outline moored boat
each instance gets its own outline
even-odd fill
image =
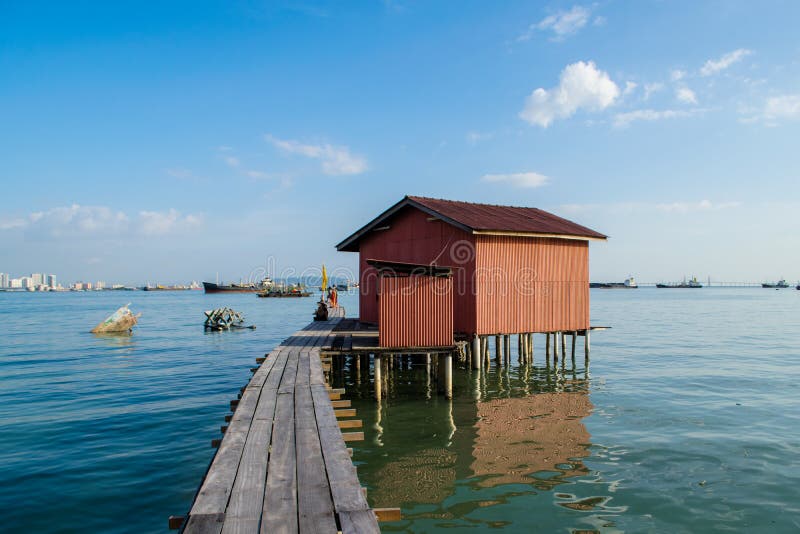
[[[788,288],[790,287],[788,283],[787,283],[785,279],[782,279],[776,283],[762,283],[762,288],[774,288],[778,289],[783,288]]]

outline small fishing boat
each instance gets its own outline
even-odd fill
[[[777,289],[784,288],[789,288],[790,286],[786,281],[785,279],[782,279],[776,283],[762,283],[762,288],[773,288]]]

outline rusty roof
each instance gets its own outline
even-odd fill
[[[416,208],[473,234],[498,234],[505,235],[512,234],[588,240],[605,240],[607,236],[561,217],[537,208],[495,205],[413,196],[407,196],[336,246],[339,251],[356,251],[358,242],[365,234],[387,220],[401,209],[407,206]]]

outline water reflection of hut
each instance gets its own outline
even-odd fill
[[[561,478],[579,475],[586,471],[579,459],[589,455],[588,446],[591,437],[582,421],[591,411],[593,407],[586,393],[562,393],[541,393],[522,398],[496,399],[477,403],[476,441],[473,451],[472,471],[476,477],[485,477],[479,484],[486,486],[515,483],[535,484],[548,488],[557,484]],[[536,477],[536,472],[545,475]]]
[[[411,454],[396,457],[375,472],[375,479],[379,481],[370,492],[369,497],[374,507],[389,507],[410,502],[432,504],[440,503],[453,494],[456,478],[456,470],[457,456],[454,452],[444,448],[430,448],[417,451]]]

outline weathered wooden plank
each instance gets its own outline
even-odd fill
[[[272,420],[257,419],[252,421],[250,431],[247,438],[244,451],[226,512],[227,519],[223,529],[223,533],[234,532],[258,532],[259,521],[262,513],[268,462],[268,454],[272,433]],[[271,406],[274,412],[275,403],[272,399]],[[232,523],[230,519],[238,520]],[[255,529],[248,529],[254,525]]]
[[[300,356],[295,393],[295,414],[297,457],[297,481],[299,528],[301,533],[336,533],[337,529],[329,484],[326,473],[317,429],[313,402],[310,389],[308,385],[310,351],[303,351]]]
[[[193,505],[190,514],[195,515],[222,514],[225,510],[242,454],[247,433],[242,431],[233,431],[229,428],[214,458]]]
[[[259,532],[260,519],[247,519],[236,517],[226,517],[223,526],[222,534],[251,534]]]
[[[184,528],[183,533],[199,534],[219,534],[223,526],[224,514],[221,513],[217,514],[198,514],[190,516],[185,527]]]
[[[289,357],[278,391],[271,451],[269,458],[261,527],[261,533],[298,533],[296,461],[294,406],[294,388],[287,389],[283,388],[284,382],[293,384],[296,378],[297,362],[292,365]]]
[[[351,407],[351,401],[349,400],[338,400],[334,401],[331,401],[331,407],[334,408],[347,408]]]
[[[364,425],[361,420],[354,420],[339,420],[338,425],[340,429],[356,428],[360,428]]]
[[[346,409],[342,409],[334,410],[334,414],[335,414],[337,418],[354,417],[358,414],[355,408],[348,408]]]
[[[324,386],[311,386],[320,440],[324,457],[326,470],[331,487],[335,510],[339,513],[343,511],[367,510],[369,507],[361,492],[355,468],[348,453],[336,418]]]
[[[402,519],[401,514],[401,508],[375,508],[372,510],[379,522],[386,522],[399,521]]]
[[[353,511],[343,511],[338,513],[342,533],[347,534],[356,533],[361,534],[378,533],[380,532],[375,515],[371,510],[355,510]]]

